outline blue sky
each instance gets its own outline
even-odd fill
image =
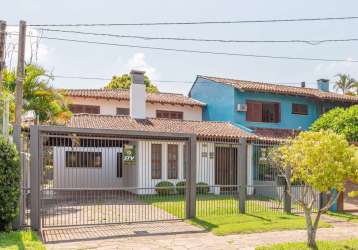
[[[204,55],[154,51],[142,49],[112,47],[71,43],[57,41],[41,40],[38,63],[58,75],[78,75],[110,78],[114,74],[126,73],[132,68],[145,69],[154,80],[174,80],[193,81],[198,74],[270,82],[298,83],[305,80],[311,87],[317,78],[328,78],[333,80],[336,73],[348,73],[358,79],[358,63],[349,63],[293,61],[211,55]],[[42,23],[107,23],[185,21],[265,19],[348,16],[357,16],[358,1],[304,0],[297,1],[271,0],[230,1],[226,0],[194,0],[168,1],[162,0],[140,1],[104,0],[100,1],[86,0],[63,0],[59,1],[37,0],[12,0],[2,2],[3,6],[0,10],[0,18],[5,20],[10,24],[17,24],[20,19],[26,20],[29,24]],[[358,20],[305,23],[246,24],[150,27],[115,27],[77,28],[77,30],[132,35],[191,37],[203,38],[269,40],[305,39],[358,38]],[[69,35],[58,33],[47,33],[43,35],[98,41],[175,48],[209,50],[242,53],[264,54],[278,56],[313,57],[352,59],[358,60],[358,42],[325,44],[317,46],[298,44],[229,44],[164,41],[147,41],[99,37]],[[55,79],[53,86],[68,88],[89,88],[102,87],[106,81],[91,80]],[[156,83],[161,91],[186,93],[192,85],[179,82],[177,83]]]

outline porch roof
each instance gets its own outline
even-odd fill
[[[287,139],[296,137],[301,131],[302,130],[289,129],[269,128],[252,128],[253,131],[260,141],[261,140],[275,142],[281,142],[287,140]]]
[[[198,139],[203,138],[234,139],[243,138],[252,139],[256,138],[256,136],[241,129],[228,122],[197,121],[180,120],[172,119],[149,118],[145,119],[134,119],[128,116],[116,116],[92,114],[76,114],[67,122],[66,126],[77,128],[92,128],[115,129],[135,131],[157,132],[170,133],[192,133],[197,135]]]

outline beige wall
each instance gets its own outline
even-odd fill
[[[183,112],[184,116],[183,115],[184,120],[202,120],[202,108],[197,106],[192,107],[187,105],[183,106],[182,105],[160,104],[156,104],[146,103],[146,111],[147,117],[152,118],[156,117],[156,110],[160,110],[179,111]],[[122,101],[107,99],[109,100],[103,99],[94,98],[74,97],[70,98],[72,104],[93,105],[100,106],[100,110],[101,114],[110,115],[116,115],[116,108],[129,108],[129,101]]]

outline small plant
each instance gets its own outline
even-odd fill
[[[2,137],[0,137],[0,231],[6,230],[6,231],[11,229],[11,222],[15,219],[18,214],[18,205],[20,194],[20,163],[18,154],[14,146]]]
[[[177,182],[176,187],[176,192],[181,195],[185,194],[186,186],[186,182],[184,181],[179,181],[181,182]]]
[[[196,189],[197,193],[200,194],[208,194],[209,192],[209,185],[207,183],[203,182],[199,182],[195,185],[197,186]]]
[[[174,184],[168,181],[162,181],[158,183],[157,183],[155,187],[155,191],[160,195],[168,195],[173,194],[175,190],[174,185]]]

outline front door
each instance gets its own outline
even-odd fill
[[[236,189],[237,181],[237,175],[238,159],[237,155],[238,151],[236,147],[226,147],[216,146],[215,149],[215,184],[224,186],[220,190],[228,191]]]

